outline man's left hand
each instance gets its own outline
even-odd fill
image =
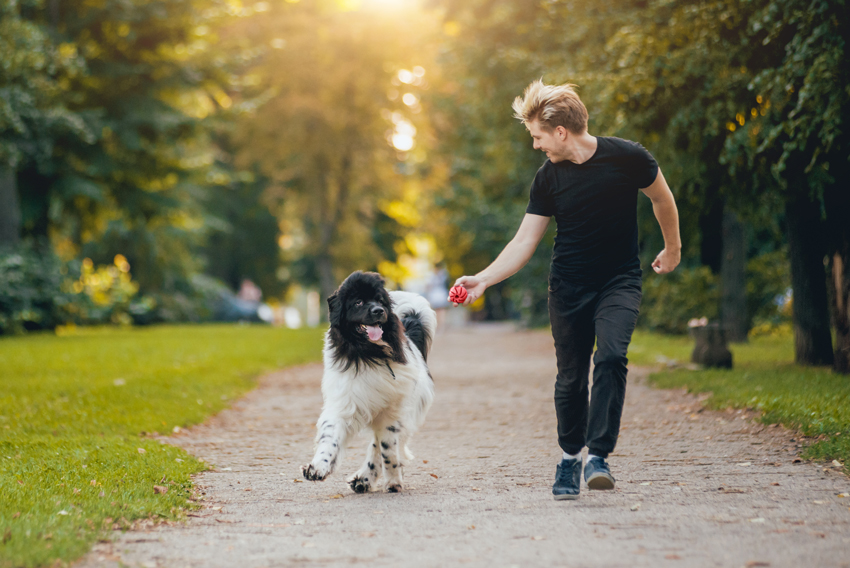
[[[661,251],[651,265],[655,272],[659,274],[664,274],[672,272],[680,262],[681,256],[681,251],[673,251],[665,248],[665,249]]]

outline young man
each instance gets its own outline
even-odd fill
[[[467,305],[480,298],[487,288],[513,275],[530,260],[553,215],[558,225],[549,277],[549,310],[558,368],[555,391],[559,444],[564,456],[557,468],[553,493],[556,500],[579,498],[582,465],[581,450],[588,446],[588,459],[583,471],[588,489],[614,489],[614,480],[606,460],[617,441],[626,388],[627,351],[637,319],[641,295],[641,270],[638,254],[637,202],[639,189],[650,198],[666,244],[651,265],[658,274],[670,273],[679,263],[681,246],[676,205],[672,194],[654,158],[639,144],[614,137],[592,137],[587,131],[587,110],[571,85],[546,85],[536,80],[514,101],[513,109],[533,137],[533,147],[546,153],[548,159],[538,171],[532,184],[526,214],[517,233],[493,263],[477,275],[460,277],[455,283],[468,289]],[[594,341],[596,341],[592,393],[588,404],[588,377]]]

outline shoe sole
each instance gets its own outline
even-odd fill
[[[559,495],[554,495],[554,500],[577,500],[579,497],[579,495],[563,494]]]
[[[615,486],[614,480],[611,476],[600,473],[596,473],[586,480],[587,488],[594,490],[613,490]]]

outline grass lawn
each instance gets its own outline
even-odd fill
[[[649,381],[661,388],[686,388],[692,392],[712,392],[707,404],[713,408],[753,408],[762,412],[761,420],[766,423],[779,423],[802,431],[804,435],[816,439],[805,449],[804,456],[811,459],[838,460],[844,463],[846,473],[850,464],[850,376],[834,374],[828,367],[802,367],[793,364],[793,337],[754,337],[747,344],[730,344],[734,360],[733,370],[705,370],[693,371],[681,368],[661,371],[652,374]],[[639,330],[635,333],[629,356],[630,362],[639,365],[655,365],[666,360],[689,361],[693,343],[690,338],[658,335]]]
[[[191,491],[190,475],[208,467],[183,451],[147,437],[154,432],[165,433],[203,421],[254,386],[257,375],[266,370],[320,359],[322,329],[293,331],[262,326],[208,325],[121,329],[111,328],[83,329],[69,335],[40,334],[0,339],[0,552],[0,567],[43,566],[72,561],[85,553],[93,542],[116,524],[126,527],[135,519],[152,517],[178,519]]]

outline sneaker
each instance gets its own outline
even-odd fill
[[[584,472],[585,480],[589,489],[596,490],[612,490],[615,486],[615,480],[611,473],[607,463],[603,458],[595,457],[588,460],[585,466]]]
[[[552,489],[555,500],[574,500],[579,498],[581,476],[582,460],[580,459],[563,459],[556,469],[556,479]]]

